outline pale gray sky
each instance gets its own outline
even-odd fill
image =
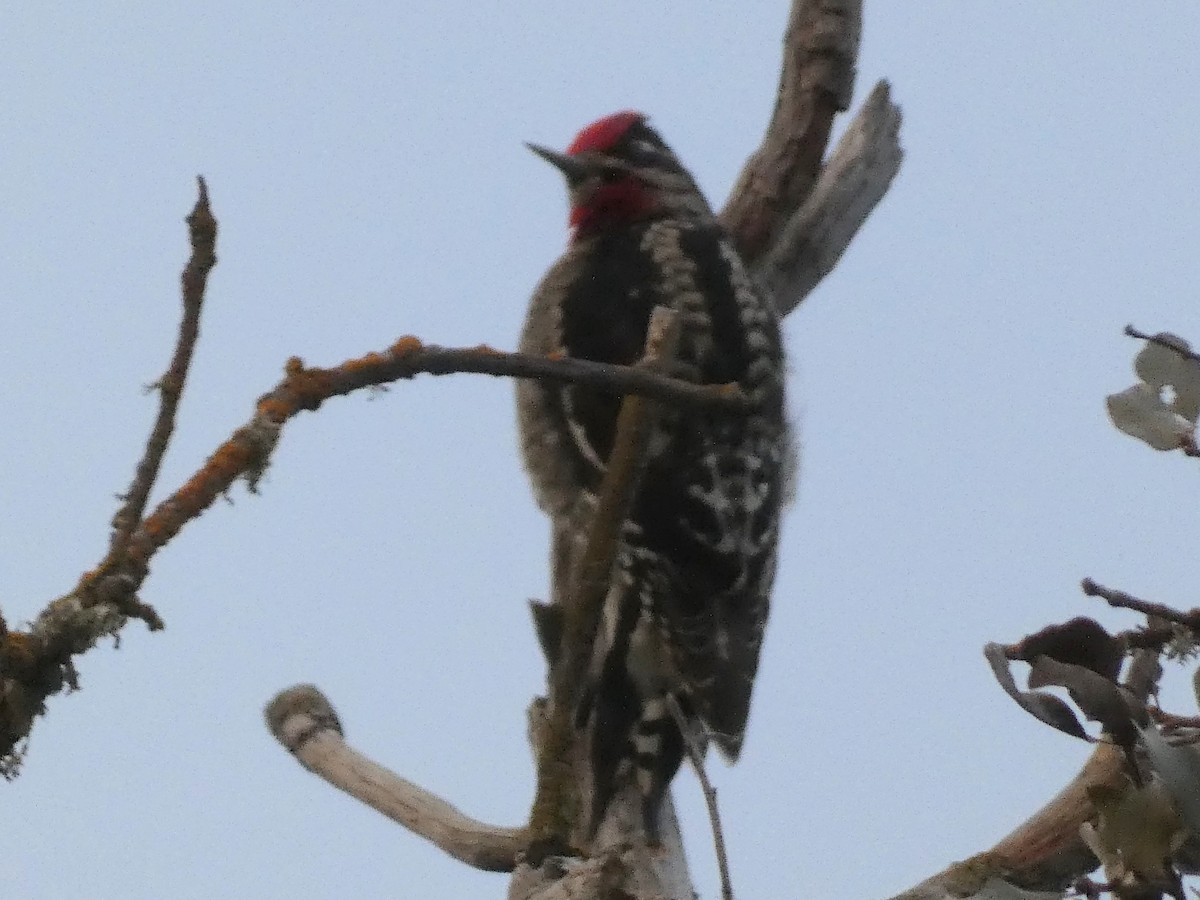
[[[1054,793],[1088,749],[1028,718],[994,685],[979,648],[1085,612],[1117,628],[1135,624],[1079,595],[1083,575],[1165,602],[1195,605],[1196,461],[1152,452],[1107,425],[1103,396],[1132,382],[1127,321],[1200,339],[1196,284],[1200,277],[1200,6],[868,1],[857,100],[882,76],[905,111],[903,172],[836,271],[787,322],[793,412],[803,437],[803,479],[784,534],[783,564],[743,761],[733,770],[714,762],[739,897],[882,897],[990,843]],[[688,2],[244,4],[217,1],[188,11],[159,3],[9,4],[0,12],[5,133],[0,153],[0,362],[6,387],[0,441],[0,606],[11,623],[30,618],[102,556],[115,494],[127,485],[154,407],[139,389],[165,366],[178,316],[177,282],[196,173],[207,175],[222,234],[195,366],[159,495],[178,484],[241,421],[293,353],[322,366],[387,345],[406,332],[440,343],[513,346],[529,291],[565,242],[565,202],[558,176],[520,146],[525,139],[562,147],[580,125],[621,107],[645,109],[719,204],[770,116],[786,0],[708,6]],[[278,688],[313,680],[335,701],[353,743],[477,816],[513,825],[525,817],[533,785],[523,709],[543,678],[524,598],[545,594],[545,524],[531,502],[515,451],[510,384],[473,375],[400,384],[381,397],[343,399],[289,424],[259,498],[239,488],[161,554],[143,593],[169,624],[156,636],[137,626],[81,661],[83,693],[55,700],[35,730],[25,770],[0,803],[0,883],[6,896],[29,898],[358,898],[503,896],[505,879],[469,870],[303,772],[265,732],[260,709]],[[688,773],[675,788],[699,888],[711,898],[717,883],[700,793]]]

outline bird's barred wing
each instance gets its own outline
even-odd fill
[[[678,291],[694,329],[684,342],[685,361],[695,366],[706,383],[737,381],[758,406],[748,416],[699,411],[680,417],[670,452],[650,461],[634,516],[645,547],[656,555],[671,584],[653,604],[658,624],[692,702],[726,756],[737,757],[745,728],[774,576],[788,441],[783,402],[783,362],[775,306],[757,290],[721,229],[715,225],[680,230],[659,257],[687,261],[677,266]]]

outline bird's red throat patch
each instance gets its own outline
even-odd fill
[[[594,230],[607,224],[632,222],[641,218],[656,208],[656,202],[645,185],[632,177],[599,187],[586,204],[571,208],[569,222],[577,234]]]
[[[586,204],[572,208],[569,221],[577,237],[610,224],[630,222],[641,218],[656,207],[656,201],[644,184],[632,177],[601,185],[589,198]],[[609,115],[590,124],[580,131],[566,150],[572,156],[587,152],[603,153],[609,151],[635,126],[645,121],[647,116],[639,112],[628,110]]]

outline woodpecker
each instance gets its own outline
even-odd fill
[[[659,807],[686,750],[671,705],[682,711],[690,731],[712,740],[728,761],[735,762],[742,745],[774,575],[788,446],[784,399],[784,366],[776,307],[756,285],[692,177],[644,115],[626,110],[600,119],[581,130],[564,154],[532,143],[528,148],[562,172],[569,193],[571,233],[567,250],[546,274],[532,297],[520,342],[522,352],[632,365],[642,354],[651,310],[661,304],[679,311],[683,325],[677,361],[701,383],[737,383],[753,403],[751,413],[664,409],[659,418],[638,492],[624,527],[576,726],[587,729],[593,783],[590,833],[594,833],[616,791],[631,779],[638,785],[646,831],[656,841]],[[588,388],[522,379],[516,388],[521,449],[538,505],[552,519],[552,565],[557,585],[570,585],[612,445],[621,397]]]

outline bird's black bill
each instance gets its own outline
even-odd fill
[[[577,183],[585,178],[588,173],[587,167],[574,157],[531,143],[526,143],[527,148],[535,154],[555,167],[564,175],[569,183]]]

